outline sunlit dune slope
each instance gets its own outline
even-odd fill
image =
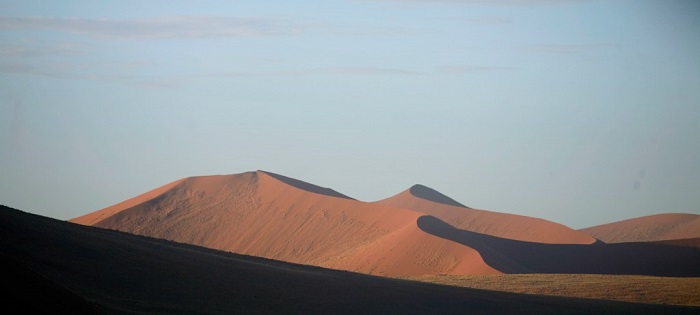
[[[700,238],[700,215],[693,214],[673,213],[660,214],[647,216],[620,221],[582,229],[580,231],[584,232],[607,243],[633,242],[645,242],[675,240]]]
[[[409,209],[433,216],[459,229],[514,240],[553,244],[591,244],[595,242],[594,238],[582,232],[577,231],[560,224],[542,219],[510,214],[488,211],[469,208],[430,188],[420,185],[416,185],[392,197],[375,202],[379,204]]]
[[[98,211],[92,212],[76,218],[69,221],[86,225],[94,225],[94,224],[110,217],[121,211],[150,201],[169,191],[173,187],[181,183],[184,179],[180,179],[149,191],[137,196]]]
[[[72,222],[117,230],[238,253],[292,262],[366,273],[391,276],[433,274],[491,274],[499,272],[485,264],[478,252],[461,244],[426,233],[419,228],[417,222],[422,213],[409,210],[358,201],[331,190],[272,173],[258,171],[241,174],[193,177],[177,181],[130,200],[72,220]]]

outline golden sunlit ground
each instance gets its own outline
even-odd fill
[[[509,275],[442,275],[411,277],[406,279],[456,286],[520,293],[556,296],[575,297],[659,304],[700,306],[700,277],[686,278],[642,276],[614,275],[562,274],[511,274]]]

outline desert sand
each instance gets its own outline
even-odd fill
[[[179,180],[118,204],[72,220],[72,222],[211,248],[236,253],[290,262],[385,276],[453,275],[514,273],[615,274],[664,276],[700,276],[700,249],[644,242],[616,244],[605,244],[584,233],[547,220],[469,208],[430,188],[418,185],[393,197],[377,202],[358,201],[333,190],[269,172],[257,171],[240,174],[192,177]]]
[[[196,246],[70,223],[27,213],[2,206],[0,212],[0,256],[6,276],[3,308],[30,313],[111,314],[291,314],[532,314],[697,314],[700,309],[696,307],[669,306],[529,295],[461,288],[385,278],[301,265],[218,251]]]
[[[409,278],[418,281],[489,290],[540,295],[623,301],[639,303],[645,303],[694,306],[700,307],[700,277],[670,277],[618,275],[576,274],[509,274],[507,275],[434,275],[418,276]]]
[[[466,273],[493,274],[499,272],[485,264],[477,251],[454,242],[428,234],[418,227],[418,220],[423,214],[415,211],[357,201],[334,191],[272,173],[259,171],[232,175],[193,177],[176,181],[136,198],[72,220],[73,222],[197,245],[215,249],[285,261],[387,276],[431,274],[461,274]]]

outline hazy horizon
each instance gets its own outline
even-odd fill
[[[700,3],[695,1],[407,0],[351,0],[324,2],[121,1],[117,2],[73,1],[0,1],[0,204],[59,219],[70,219],[117,203],[183,177],[265,170],[332,189],[362,201],[382,200],[417,184],[426,185],[469,207],[537,217],[580,228],[658,213],[700,213],[700,46]]]

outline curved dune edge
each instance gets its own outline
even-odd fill
[[[415,195],[413,189],[408,189],[394,196],[376,202],[374,203],[413,210],[434,216],[459,229],[514,240],[552,244],[594,244],[597,240],[584,232],[574,230],[561,224],[537,218],[469,208],[429,200]]]
[[[457,243],[428,234],[417,227],[418,218],[424,214],[415,211],[362,202],[331,193],[326,189],[321,190],[295,182],[262,171],[230,175],[191,177],[163,186],[143,195],[73,220],[74,222],[238,253],[291,262],[386,276],[475,273],[484,274],[496,274],[501,273],[486,264],[477,251]]]
[[[645,242],[675,240],[685,239],[700,238],[700,215],[683,213],[666,213],[634,218],[586,228],[579,230],[608,243],[635,242]]]

